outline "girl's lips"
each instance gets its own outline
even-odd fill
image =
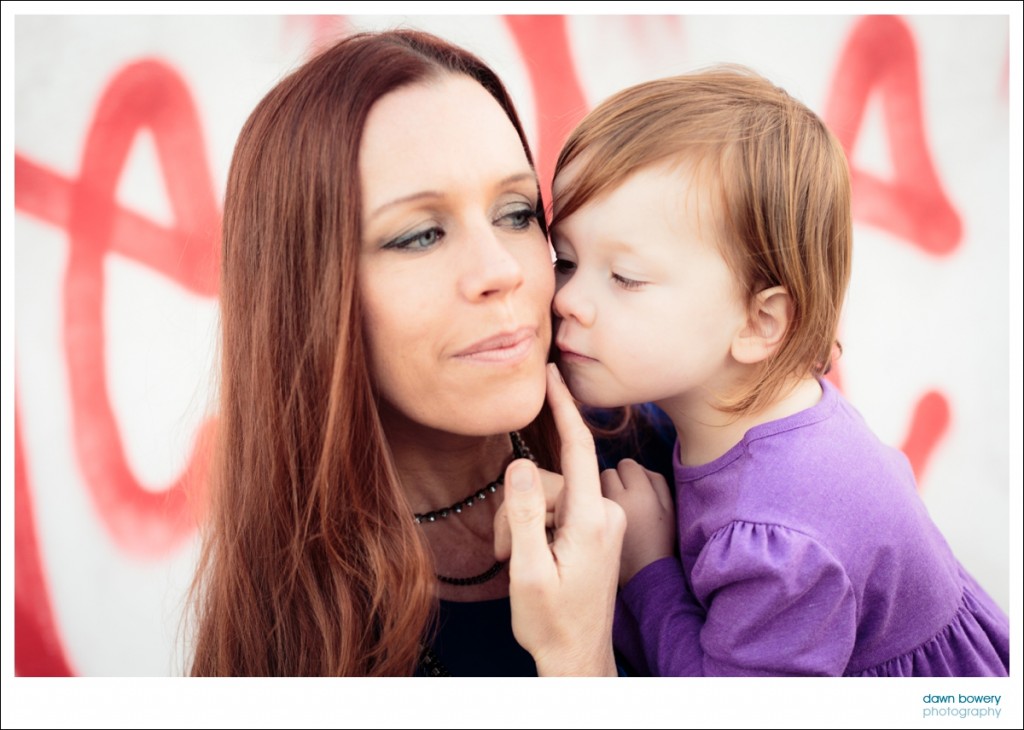
[[[567,363],[589,363],[596,362],[596,359],[579,353],[570,349],[559,346],[560,356],[561,361]]]
[[[522,327],[514,331],[501,333],[476,342],[454,356],[459,359],[484,363],[518,363],[525,359],[531,352],[537,336],[537,329],[530,327]]]

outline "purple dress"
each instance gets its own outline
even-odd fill
[[[692,468],[675,463],[680,558],[664,558],[640,570],[620,592],[616,609],[614,641],[624,663],[636,673],[669,676],[1007,676],[1009,660],[1008,618],[958,562],[921,502],[909,464],[902,453],[879,442],[855,409],[825,380],[822,400],[811,409],[750,429],[741,442],[715,461]]]

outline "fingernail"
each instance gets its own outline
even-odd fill
[[[548,366],[559,382],[564,384],[564,380],[556,364],[552,363]]]
[[[520,491],[525,491],[532,488],[533,482],[532,475],[528,466],[510,469],[509,479],[513,488]]]

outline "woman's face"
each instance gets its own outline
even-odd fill
[[[487,435],[523,427],[539,413],[545,394],[544,369],[551,335],[550,308],[555,281],[549,247],[535,216],[539,187],[515,129],[497,102],[475,81],[462,75],[450,75],[395,91],[381,98],[370,111],[360,149],[363,235],[359,276],[373,376],[386,405],[411,422],[454,434]]]

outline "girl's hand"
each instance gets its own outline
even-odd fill
[[[504,512],[511,538],[510,591],[513,630],[518,642],[533,655],[539,675],[613,676],[617,673],[612,650],[611,635],[620,552],[626,523],[623,512],[616,503],[602,497],[593,438],[579,414],[555,365],[548,365],[547,397],[561,438],[564,487],[554,501],[553,538],[549,544],[546,526],[547,505],[539,471],[530,460],[516,460],[506,469]]]
[[[601,473],[602,493],[621,507],[626,515],[627,525],[623,546],[620,569],[619,585],[623,586],[641,569],[662,558],[674,555],[676,536],[676,513],[667,482],[660,474],[645,469],[633,459],[621,460],[616,469],[608,469]]]

